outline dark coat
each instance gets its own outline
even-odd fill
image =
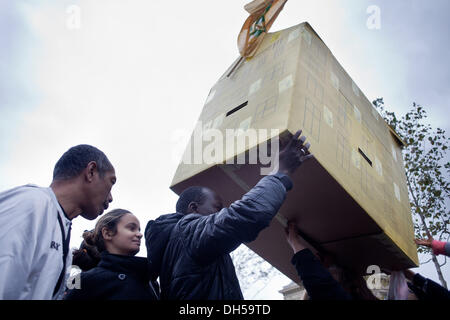
[[[311,251],[310,249],[305,249],[296,253],[291,260],[292,264],[294,265],[311,300],[351,300],[352,298],[332,276],[328,270],[321,264]]]
[[[155,268],[152,273],[154,279],[159,276],[161,287],[161,299],[174,300],[241,300],[243,297],[231,258],[229,254],[241,244],[255,240],[260,231],[267,227],[278,211],[286,196],[286,190],[292,182],[286,183],[286,177],[266,176],[240,200],[216,213],[205,216],[197,214],[189,214],[184,216],[180,214],[164,215],[154,221],[150,221],[147,226],[145,234],[149,260]]]
[[[69,300],[157,300],[159,296],[159,289],[156,283],[151,284],[149,281],[148,262],[146,258],[130,256],[124,256],[111,254],[107,252],[102,252],[100,261],[97,267],[85,272],[81,273],[81,289],[72,289],[68,291],[64,299]]]
[[[424,277],[419,274],[415,274],[412,283],[408,282],[408,286],[415,294],[419,300],[450,300],[450,291],[446,289],[430,279]]]

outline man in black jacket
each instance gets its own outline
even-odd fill
[[[162,216],[148,223],[145,234],[152,279],[160,278],[161,299],[176,300],[241,300],[243,297],[231,258],[229,254],[241,244],[255,240],[261,230],[267,227],[280,208],[288,191],[292,188],[292,182],[289,176],[305,161],[312,157],[309,153],[309,143],[304,144],[306,138],[298,131],[279,154],[279,172],[262,178],[259,183],[239,200],[233,203],[227,208],[222,208],[220,197],[212,190],[201,187],[189,188],[182,193],[177,203],[177,213]]]
[[[405,270],[404,273],[405,277],[411,282],[407,282],[409,289],[413,291],[416,296],[419,300],[450,300],[450,291],[430,279],[426,278],[419,274],[415,273],[410,270]]]

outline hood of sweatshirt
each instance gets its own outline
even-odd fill
[[[147,256],[149,263],[150,278],[154,281],[159,277],[162,261],[169,238],[172,230],[178,222],[184,215],[177,213],[174,213],[161,216],[155,220],[150,220],[147,225],[145,231],[145,238],[147,250]]]

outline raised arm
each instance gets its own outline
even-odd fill
[[[304,245],[296,227],[294,223],[289,222],[286,231],[287,240],[294,252],[294,255],[291,262],[295,267],[311,300],[349,300],[352,298],[333,277],[330,272],[326,269],[314,255],[311,250]]]
[[[418,245],[425,246],[431,248],[434,254],[437,255],[441,255],[439,254],[445,255],[450,257],[450,242],[445,242],[432,239],[434,238],[431,238],[427,239],[415,239],[415,243]]]
[[[192,257],[201,262],[209,262],[221,255],[229,253],[235,249],[242,243],[253,241],[258,235],[260,231],[267,227],[280,208],[286,196],[287,191],[292,188],[292,182],[289,176],[305,161],[312,157],[308,150],[310,143],[304,144],[306,139],[299,130],[281,151],[279,155],[279,169],[276,174],[267,176],[261,179],[258,184],[247,193],[239,200],[218,212],[207,216],[201,216],[194,214],[187,217],[179,224],[187,247]]]

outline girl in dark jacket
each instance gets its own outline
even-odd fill
[[[135,257],[139,250],[142,236],[138,219],[128,211],[121,209],[117,209],[109,212],[99,219],[94,230],[85,232],[83,236],[84,240],[79,249],[73,253],[73,264],[81,268],[81,289],[70,289],[65,296],[65,300],[157,300],[159,296],[159,288],[156,282],[150,282],[147,258]]]

